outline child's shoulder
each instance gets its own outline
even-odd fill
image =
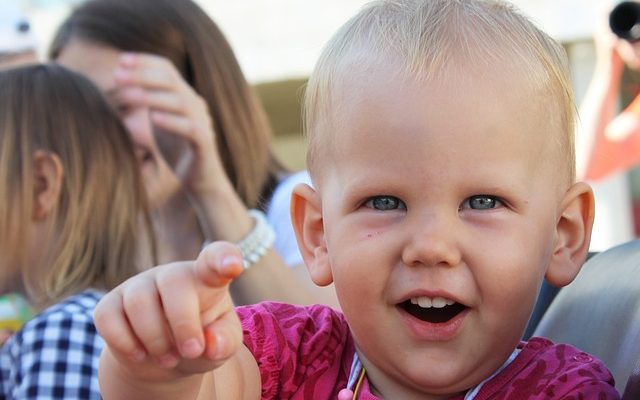
[[[343,314],[325,305],[301,306],[275,302],[263,302],[254,305],[237,307],[236,309],[241,321],[246,336],[258,336],[259,341],[261,336],[281,336],[289,342],[305,342],[310,339],[329,341],[333,338],[342,341],[347,337],[349,330]]]
[[[487,383],[485,389],[503,398],[558,399],[568,398],[572,396],[588,398],[618,399],[619,395],[614,386],[614,381],[613,377],[605,365],[599,359],[568,344],[556,344],[545,338],[535,337],[526,342],[522,342],[519,347],[520,352],[514,361],[491,381]]]
[[[260,367],[262,382],[263,398],[290,398],[301,393],[315,393],[304,398],[317,398],[326,397],[332,393],[335,387],[342,387],[346,386],[347,371],[355,350],[346,320],[341,313],[327,306],[319,305],[305,307],[273,302],[266,302],[249,306],[237,307],[243,330],[244,344],[254,356]]]
[[[61,342],[66,342],[66,347],[71,342],[78,340],[87,341],[93,341],[98,335],[93,324],[93,312],[103,293],[96,290],[85,290],[69,297],[45,309],[26,322],[21,329],[7,344],[14,342],[24,351],[26,346],[38,349],[49,347],[52,345],[59,346]]]
[[[538,337],[533,337],[527,342],[523,342],[521,346],[522,350],[522,356],[524,360],[529,360],[546,369],[555,373],[562,372],[569,374],[580,371],[578,375],[585,375],[583,371],[591,371],[587,376],[608,381],[613,379],[612,375],[601,360],[594,356],[582,351],[575,347],[569,344],[556,344],[546,338]]]
[[[342,313],[326,305],[318,304],[307,306],[297,305],[272,301],[266,301],[245,306],[237,306],[236,310],[241,319],[251,316],[268,316],[273,315],[287,319],[291,319],[295,320],[302,319],[312,319],[316,320],[335,319],[341,323],[345,321]]]
[[[80,393],[79,398],[97,397],[99,392],[97,377],[98,359],[104,343],[93,325],[93,311],[103,292],[88,290],[74,295],[45,309],[23,325],[21,329],[7,341],[0,351],[0,377],[3,394],[9,394],[9,398],[22,398],[25,393],[38,393],[41,398],[61,398],[60,393]]]
[[[39,330],[47,328],[51,329],[52,326],[69,327],[74,324],[86,324],[93,325],[93,312],[104,292],[92,289],[88,289],[70,296],[61,301],[50,306],[37,314],[23,326],[23,331]]]

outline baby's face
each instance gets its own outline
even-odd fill
[[[500,366],[519,342],[555,245],[555,230],[564,189],[560,189],[561,163],[550,160],[550,123],[519,88],[521,83],[502,74],[482,75],[434,83],[403,82],[381,71],[363,80],[352,79],[345,89],[333,137],[330,161],[321,166],[320,194],[331,271],[340,303],[348,320],[371,380],[377,385],[394,388],[394,392],[414,391],[413,395],[458,393],[480,382]]]

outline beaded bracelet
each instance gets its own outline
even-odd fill
[[[244,261],[244,266],[245,270],[249,268],[261,259],[272,246],[275,240],[275,232],[266,220],[266,216],[261,210],[251,209],[248,212],[255,222],[254,228],[242,239],[237,243],[242,253]]]

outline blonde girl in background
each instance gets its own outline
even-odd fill
[[[37,41],[32,29],[28,20],[14,3],[3,2],[0,6],[0,71],[18,66],[37,62]],[[30,307],[19,293],[0,294],[0,346],[30,317],[32,312]]]
[[[57,65],[37,65],[0,72],[0,220],[0,292],[21,292],[39,312],[7,341],[0,351],[0,399],[98,399],[97,362],[103,343],[93,325],[93,310],[101,295],[148,265],[139,265],[139,259],[154,259],[153,254],[139,255],[138,249],[154,249],[145,194],[131,140],[115,112],[91,82],[82,76]],[[141,238],[151,241],[141,246]]]

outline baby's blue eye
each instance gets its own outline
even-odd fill
[[[375,196],[366,201],[364,205],[366,207],[382,211],[400,209],[406,209],[405,204],[401,200],[396,197],[392,196]]]
[[[498,207],[502,205],[502,202],[497,198],[493,196],[487,195],[475,195],[477,196],[472,196],[465,200],[461,207],[462,208],[468,208],[476,210],[484,210],[493,209]]]

